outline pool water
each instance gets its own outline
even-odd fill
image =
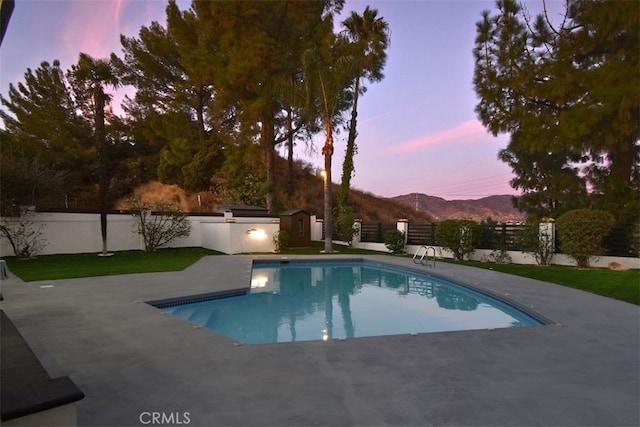
[[[366,261],[332,262],[274,262],[254,261],[250,291],[244,295],[165,307],[162,310],[216,331],[237,341],[250,344],[340,339],[373,336],[542,325],[541,321],[507,303],[475,290],[429,274]]]

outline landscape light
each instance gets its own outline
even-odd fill
[[[250,228],[246,233],[251,237],[257,239],[263,239],[267,237],[266,232],[262,229]]]

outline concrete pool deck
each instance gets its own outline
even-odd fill
[[[504,295],[557,323],[535,327],[360,338],[343,341],[289,343],[239,346],[231,339],[163,312],[142,302],[248,286],[252,260],[269,256],[207,256],[182,272],[151,273],[24,283],[14,277],[1,281],[2,308],[18,328],[52,376],[68,375],[87,396],[77,404],[79,426],[129,426],[152,425],[154,411],[175,425],[206,426],[364,426],[386,425],[413,426],[447,425],[528,426],[640,426],[640,307],[557,285],[444,262],[425,271]],[[361,258],[414,267],[410,259],[380,255]]]

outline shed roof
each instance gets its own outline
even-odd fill
[[[261,212],[265,212],[269,211],[266,208],[258,206],[242,205],[222,204],[218,204],[218,212],[233,211],[244,211]]]
[[[301,209],[296,209],[292,210],[288,210],[283,212],[278,215],[283,216],[292,216],[298,213],[303,213],[309,215],[311,214],[306,211]]]

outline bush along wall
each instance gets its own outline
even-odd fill
[[[512,262],[509,252],[514,251],[520,252],[532,257],[537,265],[547,265],[557,262],[564,265],[577,265],[578,261],[569,254],[570,244],[562,243],[557,222],[551,218],[531,218],[525,223],[503,223],[487,220],[479,224],[469,220],[446,220],[439,223],[410,223],[402,219],[395,223],[357,223],[364,230],[357,243],[384,243],[384,232],[404,228],[406,236],[406,244],[413,246],[442,246],[450,250],[456,259],[467,259],[478,249],[489,249],[494,251],[486,259],[498,262]],[[594,262],[597,256],[636,258],[640,249],[640,223],[619,223],[610,228],[605,227],[606,233],[599,246],[588,251],[589,261]],[[588,225],[577,225],[577,231],[589,234],[589,230],[599,223],[586,213]],[[472,232],[465,235],[472,240],[473,245],[469,248],[469,241],[462,237],[461,228],[464,224]],[[588,265],[582,258],[579,265]],[[588,247],[579,242],[578,247]],[[603,215],[608,216],[597,211],[596,216]],[[570,238],[565,231],[564,239]],[[631,265],[639,265],[634,260]]]
[[[479,224],[471,220],[461,220],[451,219],[439,222],[436,228],[436,243],[448,249],[453,253],[455,258],[459,260],[463,260],[465,256],[472,254],[477,246],[480,238],[480,228]]]
[[[589,266],[589,261],[592,257],[604,254],[605,250],[602,244],[603,239],[607,236],[614,226],[615,220],[613,216],[609,212],[597,210],[583,209],[578,209],[567,212],[557,219],[557,231],[560,241],[560,246],[563,252],[575,260],[578,267],[585,268]]]

